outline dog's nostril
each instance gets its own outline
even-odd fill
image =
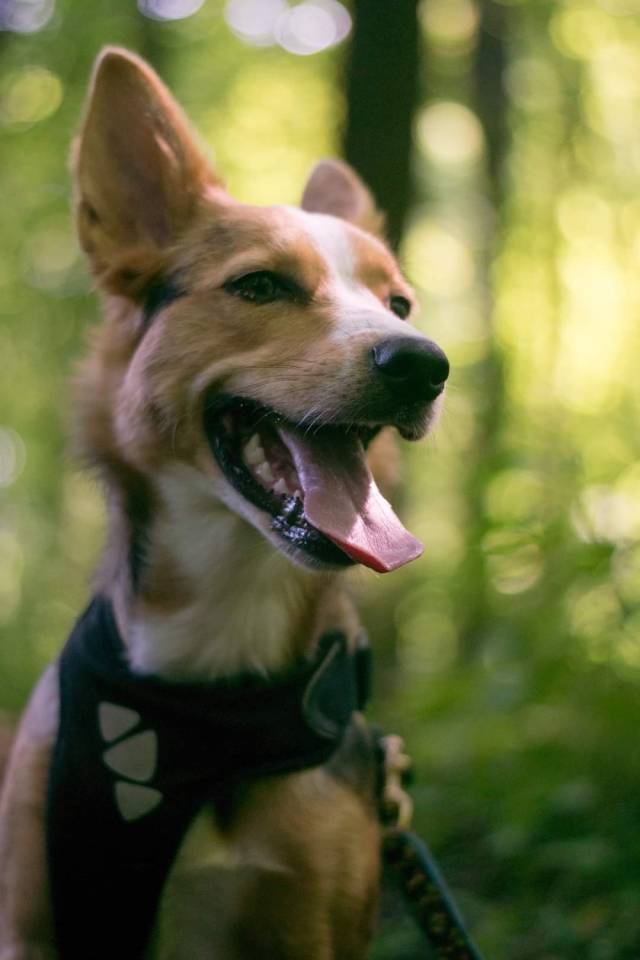
[[[432,399],[442,391],[449,374],[449,362],[443,351],[434,343],[426,338],[408,337],[396,337],[380,342],[372,350],[374,368],[390,388],[427,399]]]

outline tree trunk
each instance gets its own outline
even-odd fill
[[[418,0],[354,0],[353,7],[355,22],[346,71],[347,119],[343,145],[345,158],[360,174],[371,189],[386,215],[387,237],[394,248],[399,243],[413,191],[411,167],[412,125],[417,100],[419,39],[416,11]]]
[[[493,225],[485,237],[482,270],[485,285],[484,320],[488,345],[486,353],[475,371],[475,407],[478,412],[474,441],[466,464],[467,542],[463,574],[459,582],[466,585],[467,595],[461,599],[464,615],[460,630],[460,654],[463,659],[471,658],[481,650],[483,638],[492,620],[487,566],[482,544],[486,532],[485,497],[487,486],[499,465],[500,452],[500,436],[504,413],[504,377],[502,356],[495,340],[493,325],[493,303],[489,277],[500,227],[504,192],[503,168],[508,144],[506,119],[508,104],[504,83],[505,49],[504,36],[505,14],[492,0],[482,0],[480,29],[473,67],[473,88],[476,109],[484,131],[487,151],[487,191],[493,207]]]

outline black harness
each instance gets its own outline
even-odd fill
[[[211,802],[222,817],[233,787],[246,780],[300,770],[324,763],[338,747],[354,712],[363,706],[368,694],[369,647],[351,655],[342,632],[325,633],[312,660],[302,659],[292,670],[268,680],[251,674],[204,684],[172,683],[132,673],[125,661],[124,650],[108,600],[97,596],[76,625],[60,657],[60,727],[54,751],[48,791],[47,838],[57,946],[63,960],[114,960],[140,960],[147,944],[165,879],[190,821],[203,805]]]

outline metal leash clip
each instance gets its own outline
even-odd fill
[[[378,748],[380,752],[380,778],[381,784],[379,800],[380,821],[388,828],[393,827],[407,829],[411,824],[413,813],[413,801],[404,788],[410,779],[411,759],[404,751],[404,742],[401,737],[394,735],[386,735],[378,738]]]

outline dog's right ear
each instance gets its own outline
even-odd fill
[[[191,218],[198,200],[208,189],[221,186],[196,142],[182,111],[154,71],[136,55],[122,48],[108,47],[101,53],[95,65],[81,131],[74,149],[73,163],[76,180],[77,223],[81,245],[90,257],[94,271],[103,284],[113,292],[136,296],[153,275],[162,270],[164,252],[178,237]]]
[[[377,208],[371,192],[351,166],[341,160],[333,159],[325,159],[318,162],[312,171],[304,190],[301,202],[302,210],[333,215],[350,222],[378,236],[384,236],[384,216]]]

